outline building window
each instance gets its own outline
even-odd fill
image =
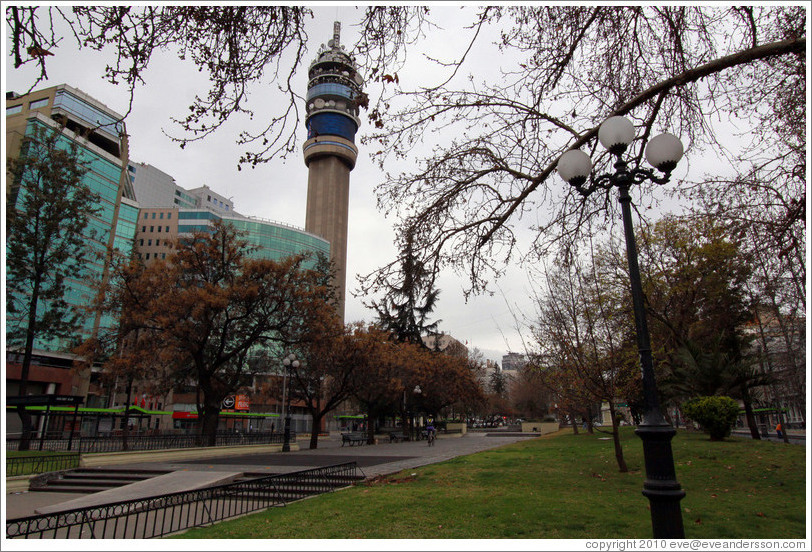
[[[169,232],[169,226],[166,226],[165,228],[165,232]]]
[[[164,217],[164,213],[162,212],[160,213],[159,214],[159,219],[163,219]]]
[[[139,245],[142,246],[144,245],[144,240],[142,239],[140,239],[140,241]]]
[[[157,230],[159,234],[162,230],[162,226],[159,225],[157,228],[159,229]]]
[[[148,217],[148,213],[144,213],[144,219],[147,219]]]
[[[146,232],[146,226],[142,226],[142,232]]]
[[[167,214],[167,219],[171,219],[172,217],[172,213],[170,212],[168,213]]]
[[[152,245],[152,241],[150,238],[147,243],[148,246],[151,246]]]
[[[37,100],[30,102],[29,107],[32,110],[47,106],[49,101],[48,97],[43,99]]]
[[[151,259],[150,258],[150,253],[146,253],[145,258],[147,260]]]
[[[19,105],[15,106],[7,107],[6,112],[6,116],[17,114],[22,112],[23,107],[22,105]]]
[[[152,214],[152,217],[150,218],[154,219],[156,218],[156,214],[154,211]]]
[[[150,232],[154,232],[154,226],[150,226]]]

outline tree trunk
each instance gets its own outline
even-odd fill
[[[574,434],[577,435],[579,434],[577,418],[574,413],[570,413],[570,417],[573,429]]]
[[[128,450],[129,422],[129,412],[131,401],[133,379],[132,377],[128,379],[126,393],[126,397],[122,431],[122,448],[124,451]]]
[[[751,434],[752,439],[757,440],[761,440],[761,437],[752,407],[752,402],[748,392],[743,393],[743,399],[747,424]]]
[[[309,449],[317,449],[318,445],[318,437],[320,429],[321,423],[324,413],[317,410],[319,409],[311,409],[312,425]]]
[[[201,444],[204,446],[215,446],[216,444],[217,429],[219,420],[219,403],[211,404],[210,401],[206,401],[204,408],[201,432]]]
[[[612,433],[615,451],[615,455],[619,470],[622,473],[628,473],[628,468],[625,462],[623,451],[619,436],[619,419],[616,414],[612,400],[609,403],[610,414],[612,421]]]
[[[39,289],[39,278],[35,279],[31,300],[29,303],[29,311],[28,322],[26,330],[26,339],[23,358],[21,368],[21,374],[18,394],[23,397],[28,395],[28,382],[33,350],[33,344],[36,333],[36,308],[38,303]],[[22,451],[29,450],[32,427],[31,416],[24,405],[17,406],[17,412],[21,421],[21,437],[18,450]]]

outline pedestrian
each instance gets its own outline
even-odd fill
[[[775,429],[777,433],[778,438],[782,438],[782,433],[783,427],[782,429],[782,425],[780,422],[776,425]]]

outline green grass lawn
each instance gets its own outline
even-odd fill
[[[350,488],[182,534],[180,538],[288,538],[292,539],[327,538],[461,538],[472,539],[505,538],[563,539],[572,538],[647,538],[652,536],[648,500],[642,496],[642,444],[629,427],[621,433],[630,473],[618,473],[611,440],[600,440],[607,434],[579,435],[563,432],[400,473]],[[677,476],[687,495],[681,503],[687,538],[805,538],[805,447],[735,438],[722,442],[710,442],[704,434],[679,432],[673,442]]]

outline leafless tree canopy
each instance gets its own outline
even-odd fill
[[[692,175],[698,182],[673,184],[670,189],[702,192],[709,201],[775,232],[773,243],[779,250],[794,243],[791,237],[805,218],[805,140],[806,8],[776,4],[763,6],[540,6],[444,8],[373,6],[358,10],[359,42],[350,50],[379,95],[369,101],[370,136],[365,137],[382,169],[397,161],[409,167],[386,175],[376,191],[380,208],[397,217],[400,240],[411,235],[425,265],[435,272],[448,266],[469,277],[471,292],[482,292],[511,260],[536,258],[559,246],[568,254],[593,221],[612,215],[608,196],[582,201],[553,175],[558,157],[569,148],[582,148],[591,154],[599,171],[607,164],[607,154],[596,149],[597,128],[605,118],[619,113],[632,118],[639,132],[629,154],[639,164],[648,138],[668,129],[688,146],[688,160],[708,149],[724,153],[741,177],[720,179],[710,188],[702,175]],[[127,85],[133,95],[153,54],[167,48],[192,61],[211,78],[209,94],[194,99],[187,113],[175,117],[182,134],[172,137],[182,145],[215,132],[233,115],[253,116],[245,94],[251,85],[277,85],[288,98],[257,133],[243,132],[237,140],[248,149],[240,161],[253,166],[294,151],[302,101],[290,84],[293,73],[301,68],[308,38],[304,24],[314,14],[310,8],[290,6],[8,7],[6,13],[15,68],[28,63],[40,66],[40,76],[32,87],[45,78],[48,56],[65,41],[75,40],[78,46],[116,52],[103,77]],[[402,82],[397,71],[404,67],[407,53],[434,61],[445,74],[438,82]],[[432,34],[467,16],[469,23],[447,48],[428,50]],[[738,200],[740,186],[761,187],[767,181],[772,188],[758,198],[772,207],[757,213]],[[386,288],[402,258],[366,277],[363,289]],[[750,146],[733,150],[720,137],[719,129],[736,124]],[[523,216],[531,221],[532,237],[523,239],[516,230]],[[477,55],[488,42],[498,49],[485,64]],[[433,153],[415,158],[416,147],[429,145]],[[67,24],[66,37],[53,30]]]
[[[703,148],[715,148],[744,163],[745,151],[727,151],[727,144],[719,143],[717,130],[736,117],[753,126],[743,132],[752,138],[751,158],[757,152],[793,174],[806,174],[796,155],[785,159],[774,153],[788,142],[798,151],[806,151],[802,132],[806,37],[804,9],[784,6],[729,8],[675,6],[671,7],[522,7],[481,9],[474,30],[495,38],[503,61],[500,78],[479,79],[476,64],[467,60],[452,71],[471,70],[470,79],[451,79],[440,87],[399,89],[381,100],[384,106],[394,106],[367,142],[380,144],[376,158],[383,169],[390,160],[407,159],[412,171],[388,175],[377,190],[380,207],[397,216],[400,236],[410,235],[435,269],[450,267],[467,274],[473,292],[487,290],[488,279],[518,257],[536,258],[560,245],[568,253],[598,214],[611,215],[609,197],[594,197],[584,202],[553,174],[560,154],[571,148],[581,148],[591,154],[598,170],[606,167],[609,155],[596,148],[597,126],[610,115],[627,115],[637,126],[637,139],[628,152],[638,164],[648,138],[666,130],[680,136],[691,154],[701,155]],[[535,222],[531,246],[519,251],[516,222],[524,216]],[[804,187],[779,185],[792,205],[805,203]],[[410,156],[419,144],[432,143],[434,153],[421,159]],[[392,264],[366,280],[381,282],[391,276]]]

